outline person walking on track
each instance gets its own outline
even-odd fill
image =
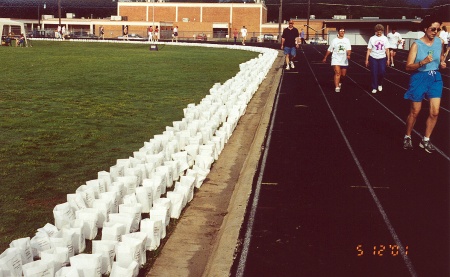
[[[370,67],[371,75],[371,79],[372,93],[376,93],[378,88],[381,93],[382,89],[382,85],[386,71],[386,68],[389,64],[390,57],[389,48],[389,43],[387,38],[384,34],[384,26],[380,24],[377,24],[374,29],[376,34],[370,38],[368,43],[365,63],[366,67]]]
[[[385,36],[388,38],[390,51],[391,65],[393,68],[394,66],[394,58],[396,54],[398,47],[402,42],[402,38],[400,34],[397,32],[395,27],[393,27],[391,32]]]
[[[351,54],[351,44],[348,38],[344,38],[345,30],[342,26],[337,28],[338,33],[337,37],[333,39],[323,59],[323,63],[325,63],[328,56],[332,53],[331,61],[331,65],[334,71],[334,78],[335,92],[340,92],[343,79],[345,78]]]
[[[418,39],[411,45],[406,64],[406,70],[413,71],[410,78],[409,87],[404,96],[405,99],[410,100],[410,110],[406,122],[406,133],[404,137],[403,149],[413,149],[411,138],[412,131],[422,106],[422,100],[428,98],[430,107],[428,117],[426,123],[425,133],[423,138],[419,145],[422,148],[428,153],[432,153],[435,149],[430,141],[430,137],[436,124],[438,117],[443,87],[442,76],[438,70],[439,66],[446,69],[446,65],[443,47],[443,41],[436,34],[440,31],[441,21],[431,16],[423,19],[421,23],[421,27],[425,34],[422,38]]]
[[[293,61],[296,55],[296,50],[299,46],[299,33],[298,29],[293,26],[294,22],[293,21],[289,21],[289,23],[288,27],[283,30],[283,32],[281,40],[281,49],[284,50],[286,65],[286,70],[290,70],[290,68],[295,68]]]

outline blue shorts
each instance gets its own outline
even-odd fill
[[[443,83],[441,75],[439,71],[426,71],[420,72],[420,71],[412,74],[409,83],[409,87],[404,96],[405,99],[408,99],[414,102],[420,102],[427,97],[429,99],[434,98],[441,98],[442,95]]]
[[[296,47],[284,47],[284,54],[287,55],[289,54],[294,57],[296,56]]]

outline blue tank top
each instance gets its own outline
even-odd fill
[[[419,67],[418,71],[423,71],[438,70],[439,67],[442,48],[441,41],[439,37],[435,37],[433,44],[430,46],[427,45],[419,39],[415,40],[416,45],[417,44],[418,48],[415,63],[418,63],[424,59],[429,55],[432,55],[433,61],[421,67]]]

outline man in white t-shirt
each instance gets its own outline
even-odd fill
[[[247,34],[247,30],[245,26],[243,26],[241,30],[242,44],[243,45],[245,45],[245,42]]]
[[[392,28],[392,30],[387,36],[389,43],[390,54],[391,60],[391,65],[393,68],[394,64],[394,58],[396,54],[397,48],[398,50],[398,45],[402,43],[402,38],[400,34],[396,31],[396,28]]]

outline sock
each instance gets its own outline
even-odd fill
[[[408,138],[412,138],[411,137],[410,135],[406,135],[405,134],[404,139]]]
[[[424,136],[423,139],[423,141],[429,141],[431,139],[429,138]]]

